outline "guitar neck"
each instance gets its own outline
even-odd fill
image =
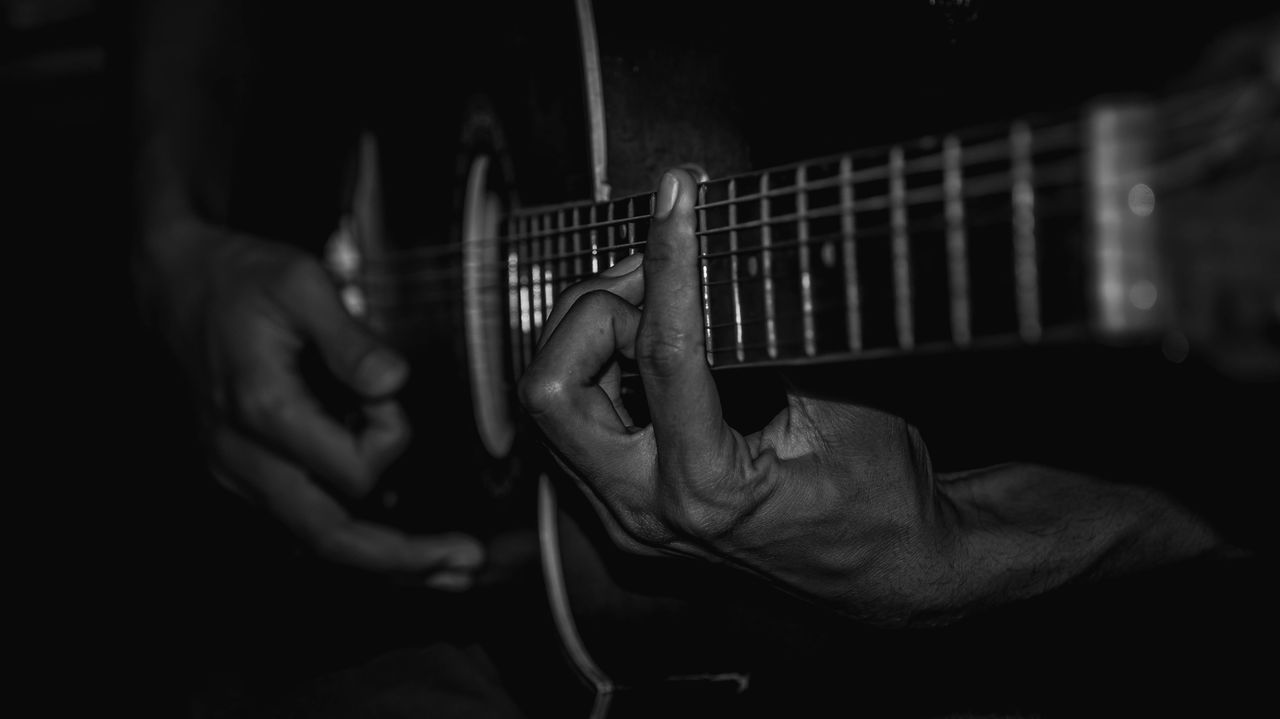
[[[1037,344],[1099,333],[1117,337],[1159,325],[1157,277],[1149,171],[1151,110],[1141,107],[1101,106],[1076,115],[1023,120],[826,157],[701,183],[696,207],[707,359],[712,367],[812,362],[1012,344]],[[502,223],[507,253],[509,326],[516,369],[527,367],[553,299],[566,287],[645,247],[655,193],[512,212]]]

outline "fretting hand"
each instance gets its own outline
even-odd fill
[[[520,398],[562,466],[576,479],[619,546],[636,553],[682,555],[735,565],[854,618],[881,625],[947,622],[981,608],[1044,592],[1068,581],[1159,564],[1211,551],[1221,543],[1203,523],[1159,494],[1038,466],[1002,465],[954,476],[935,474],[923,437],[903,419],[863,406],[789,393],[787,406],[760,431],[743,436],[727,424],[706,359],[694,218],[696,180],[687,172],[673,169],[662,178],[645,255],[624,261],[562,293],[549,317],[539,352],[520,384]],[[621,400],[619,357],[637,362],[652,424],[636,427]]]

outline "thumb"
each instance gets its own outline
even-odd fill
[[[335,377],[365,399],[371,400],[384,398],[398,391],[408,378],[409,368],[403,357],[374,335],[369,328],[347,311],[334,288],[326,288],[330,290],[310,293],[311,301],[298,308],[297,318],[315,342],[323,360]]]

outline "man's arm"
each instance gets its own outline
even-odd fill
[[[520,383],[521,398],[561,463],[577,479],[619,546],[640,553],[681,555],[734,565],[861,621],[883,626],[946,624],[979,610],[1039,594],[1067,584],[1125,574],[1226,550],[1225,543],[1198,518],[1155,490],[1111,484],[1079,475],[1016,463],[955,476],[936,475],[922,436],[902,418],[867,407],[789,393],[787,406],[760,432],[742,436],[724,421],[717,387],[706,364],[694,222],[696,181],[685,171],[672,171],[663,178],[643,263],[630,259],[564,293],[552,311],[539,353]],[[637,360],[653,422],[636,428],[621,403],[616,363],[619,355]]]
[[[215,224],[226,224],[236,142],[245,121],[247,94],[255,56],[249,11],[242,2],[138,0],[135,19],[134,87],[133,106],[138,216],[143,233],[141,250],[149,256],[170,260],[178,252],[169,247],[162,228],[177,222],[199,220]]]

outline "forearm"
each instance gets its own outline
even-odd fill
[[[1211,554],[1231,551],[1224,540],[1202,519],[1166,495],[1148,487],[1113,483],[1042,466],[1010,464],[938,479],[940,500],[950,505],[955,550],[951,557],[955,571],[953,605],[974,608],[993,606],[1045,593],[1065,585],[1121,576]]]
[[[237,2],[143,0],[137,7],[137,42],[134,71],[134,143],[139,239],[138,252],[150,261],[166,267],[185,252],[168,228],[174,224],[195,220],[221,225],[227,218],[233,164],[252,61],[244,8]]]
[[[222,235],[212,229],[228,223],[233,167],[253,63],[250,40],[248,6],[238,1],[193,0],[175,3],[168,0],[139,0],[135,7],[135,46],[133,56],[132,137],[135,231],[133,258],[138,303],[147,319],[169,335],[190,320],[190,310],[207,290],[209,272]]]

